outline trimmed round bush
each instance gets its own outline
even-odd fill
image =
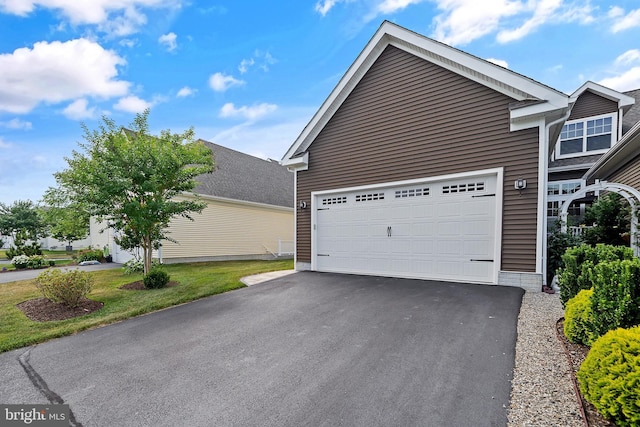
[[[586,400],[593,404],[604,417],[613,421],[619,426],[640,426],[640,325],[629,329],[618,329],[610,331],[595,341],[591,349],[577,374],[581,390]]]
[[[169,282],[170,278],[169,274],[164,271],[164,270],[156,268],[149,272],[143,279],[144,286],[149,289],[157,289],[165,287],[168,282]]]
[[[92,288],[93,282],[93,277],[87,272],[76,270],[71,270],[64,272],[59,269],[48,269],[39,275],[36,279],[36,287],[42,292],[43,296],[53,302],[60,303],[73,308],[78,306],[80,301],[88,295]]]
[[[591,346],[598,336],[595,331],[593,320],[593,314],[591,306],[591,300],[593,293],[593,289],[582,290],[574,297],[567,302],[565,311],[564,332],[565,336],[572,342]]]

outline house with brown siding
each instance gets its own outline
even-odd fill
[[[588,183],[583,176],[602,156],[615,146],[631,126],[637,122],[636,112],[640,110],[636,97],[640,91],[625,93],[618,92],[593,82],[586,82],[570,96],[571,112],[562,129],[549,160],[549,180],[547,190],[547,205],[548,225],[552,225],[558,217],[564,202],[570,201],[568,212],[571,224],[579,224],[586,209],[597,197],[596,192],[590,192],[579,198],[574,198],[575,193],[586,187]]]
[[[547,178],[548,158],[571,111],[569,96],[519,74],[413,32],[385,21],[283,157],[282,163],[295,172],[296,269],[518,286],[539,292],[545,276]]]
[[[169,225],[169,236],[177,242],[163,241],[160,250],[153,253],[165,263],[219,260],[258,259],[272,259],[276,256],[291,256],[293,248],[293,227],[294,215],[293,174],[276,161],[260,159],[207,141],[201,141],[212,151],[215,164],[213,173],[197,176],[196,181],[200,184],[193,190],[206,205],[202,213],[192,215],[194,222],[182,217],[172,219]],[[107,229],[100,233],[103,226],[91,221],[91,236],[93,247],[108,247],[116,262],[125,262],[136,255],[122,249],[115,243],[113,230]],[[178,199],[193,199],[195,194],[181,194]]]

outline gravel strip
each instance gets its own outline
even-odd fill
[[[558,295],[526,292],[523,299],[518,321],[514,375],[512,383],[510,406],[508,412],[508,426],[537,427],[550,426],[585,427],[571,380],[571,369],[561,344],[556,336],[555,327],[556,321],[563,316],[563,309]]]

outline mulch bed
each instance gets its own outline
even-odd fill
[[[564,335],[564,320],[560,320],[556,325],[558,336],[566,351],[569,357],[572,371],[573,380],[575,384],[579,384],[576,377],[576,374],[589,351],[589,347],[584,345],[571,343]],[[578,389],[589,427],[615,427],[615,424],[607,420],[597,411],[593,405],[584,399],[581,392]]]
[[[78,307],[72,308],[60,303],[55,303],[46,298],[38,298],[25,301],[16,305],[30,320],[38,322],[58,321],[86,315],[95,312],[103,307],[104,303],[91,300],[86,298],[81,300]],[[123,285],[118,289],[131,290],[151,290],[144,287],[144,282],[141,280]],[[175,281],[170,281],[165,287],[170,287],[177,286],[179,283]]]
[[[144,286],[144,282],[141,280],[133,282],[120,286],[119,289],[128,290],[152,290],[154,289],[149,289]],[[176,281],[169,281],[165,287],[170,287],[177,286],[179,283]]]
[[[86,315],[101,309],[104,305],[104,303],[86,299],[81,300],[77,308],[71,308],[63,304],[53,302],[45,298],[37,298],[20,303],[16,305],[29,319],[37,322],[58,321]]]

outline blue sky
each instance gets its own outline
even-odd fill
[[[280,159],[356,57],[385,19],[500,64],[569,94],[588,79],[621,91],[640,88],[640,5],[639,1],[497,0],[301,0],[290,2],[170,0],[0,0],[0,203],[28,199],[38,202],[46,188],[55,184],[53,173],[65,168],[65,160],[82,140],[81,122],[95,130],[104,114],[123,126],[129,124],[136,113],[149,106],[152,134],[166,128],[179,133],[193,125],[196,136],[258,157]]]

